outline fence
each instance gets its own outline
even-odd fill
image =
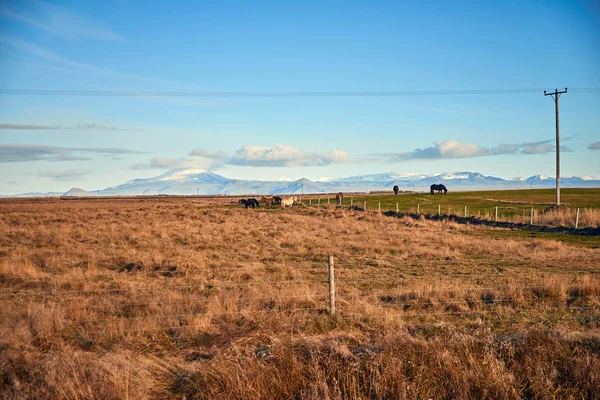
[[[163,279],[151,286],[134,285],[141,274],[132,272],[130,286],[66,290],[60,287],[51,287],[44,290],[23,289],[0,293],[0,301],[8,301],[11,307],[21,307],[30,315],[40,315],[50,320],[55,328],[69,326],[86,334],[100,334],[123,335],[135,332],[174,330],[203,327],[215,318],[237,319],[252,316],[270,316],[281,322],[281,315],[322,318],[325,313],[335,321],[366,321],[374,319],[404,320],[408,318],[427,318],[489,316],[532,311],[547,313],[553,310],[568,315],[575,313],[594,313],[595,317],[600,309],[600,269],[558,270],[550,272],[542,269],[535,274],[540,282],[528,278],[525,272],[518,272],[522,284],[485,279],[476,285],[469,278],[477,278],[477,274],[428,273],[424,267],[422,276],[412,276],[405,271],[402,276],[392,274],[393,268],[381,267],[381,260],[366,261],[344,256],[336,259],[330,254],[326,260],[308,265],[294,264],[288,268],[309,268],[313,279],[301,279],[246,281],[219,281],[206,282],[203,277],[196,282],[188,277],[182,277],[186,284],[171,284]],[[444,264],[459,266],[460,262],[450,260]],[[439,263],[431,263],[430,268],[439,267]]]
[[[592,208],[569,208],[555,209],[551,207],[530,207],[526,209],[522,206],[518,208],[507,206],[502,207],[497,205],[490,207],[472,207],[476,210],[470,210],[468,206],[464,204],[464,210],[460,207],[443,205],[446,209],[442,209],[442,204],[416,204],[402,209],[399,202],[390,205],[388,201],[388,208],[386,212],[417,216],[456,217],[503,223],[515,223],[533,225],[563,226],[578,229],[584,227],[598,227],[600,223],[600,210]],[[348,199],[330,202],[330,198],[324,198],[323,205],[334,204],[338,207],[347,206],[365,211],[382,211],[382,201],[375,201],[370,203],[366,201],[356,203],[353,196]],[[321,206],[321,198],[301,200],[303,204],[310,206]],[[385,211],[385,202],[383,207]]]

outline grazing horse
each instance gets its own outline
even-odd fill
[[[257,207],[258,206],[258,202],[256,199],[252,198],[250,199],[240,199],[238,202],[238,203],[240,207],[244,206],[246,209],[250,207],[253,208]]]
[[[337,204],[341,204],[343,200],[344,196],[342,192],[339,192],[336,196],[336,202]]]
[[[434,194],[434,193],[436,190],[438,194],[441,194],[443,190],[444,194],[446,194],[448,190],[447,189],[443,184],[434,184],[430,186],[430,194]]]
[[[296,198],[297,197],[289,197],[291,198],[286,198],[281,200],[280,205],[281,203],[281,208],[290,207],[293,205]]]
[[[245,199],[241,199],[238,201],[239,207],[242,207],[247,208],[251,207],[252,204],[248,202],[249,201]]]
[[[399,191],[399,188],[396,184],[393,188],[394,194],[397,195]]]
[[[274,197],[267,197],[263,196],[261,199],[261,201],[265,202],[265,207],[269,208],[269,206],[273,206],[275,205],[275,201]]]
[[[276,205],[281,203],[282,199],[280,196],[274,196],[273,198]]]

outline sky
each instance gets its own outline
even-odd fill
[[[0,4],[0,194],[65,191],[75,186],[89,191],[117,185],[132,179],[156,176],[172,168],[200,168],[235,179],[322,179],[383,172],[420,173],[467,171],[507,178],[540,175],[555,176],[555,136],[554,101],[542,91],[569,88],[560,98],[561,176],[600,176],[600,1],[311,1],[293,2],[271,1],[151,1],[128,0],[39,2],[2,0]],[[397,92],[395,96],[323,96],[333,92]],[[135,96],[82,96],[87,91],[126,92]],[[59,90],[69,94],[26,95],[17,90]],[[501,92],[510,89],[539,89],[534,91]],[[298,92],[318,95],[295,96]],[[198,96],[182,96],[193,91]]]

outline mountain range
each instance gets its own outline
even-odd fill
[[[449,191],[518,189],[531,188],[554,188],[555,178],[542,175],[537,175],[526,178],[503,179],[474,172],[459,172],[428,174],[414,174],[393,172],[353,176],[344,178],[313,181],[308,179],[267,181],[230,179],[208,171],[197,169],[173,169],[161,175],[145,179],[135,179],[114,187],[91,191],[73,188],[61,196],[97,196],[164,195],[202,195],[285,194],[351,192],[362,192],[390,190],[397,184],[401,191],[428,191],[430,185],[442,183],[448,187]],[[561,188],[575,187],[584,188],[600,187],[600,177],[561,177]],[[57,196],[61,193],[29,193],[1,197]]]

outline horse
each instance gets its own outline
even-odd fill
[[[397,195],[399,191],[399,188],[396,184],[393,188],[394,194]]]
[[[434,184],[430,186],[430,194],[432,194],[433,195],[436,190],[438,194],[441,194],[443,190],[444,194],[446,194],[448,190],[447,189],[443,184]]]
[[[276,205],[281,203],[282,199],[280,196],[274,196],[273,198]]]
[[[238,202],[238,203],[240,207],[244,206],[246,209],[250,207],[254,208],[258,206],[258,202],[256,199],[252,198],[250,199],[240,199]]]
[[[341,205],[341,204],[343,200],[344,196],[342,192],[339,192],[336,196],[336,203]]]
[[[240,199],[238,202],[240,208],[242,207],[246,208],[246,209],[252,205],[248,200],[244,199]]]
[[[289,197],[291,198],[286,198],[281,200],[280,205],[281,203],[281,208],[290,207],[293,205],[296,198],[297,197]]]
[[[266,197],[264,196],[260,199],[265,203],[265,207],[273,206],[275,205],[275,201],[274,197]]]

